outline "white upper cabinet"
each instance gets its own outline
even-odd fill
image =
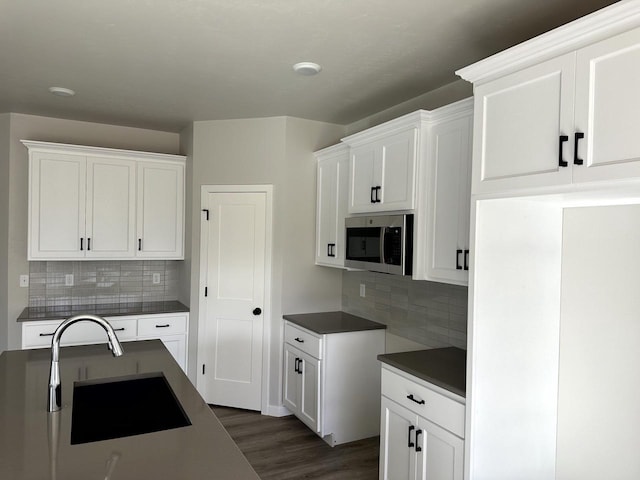
[[[417,161],[416,157],[418,134],[419,115],[411,114],[351,136],[342,139],[351,149],[348,213],[363,213],[410,210],[415,209],[416,175]]]
[[[184,158],[178,156],[29,141],[22,141],[29,148],[29,235],[28,260],[101,259],[129,259],[145,257],[172,259],[183,258]],[[152,250],[149,255],[142,247],[143,234]]]
[[[164,163],[141,161],[138,165],[138,196],[137,219],[137,256],[143,258],[183,259],[184,225],[184,164]]]
[[[345,145],[336,145],[322,150],[315,153],[317,160],[317,201],[316,224],[316,264],[321,265],[339,267],[344,267],[345,225],[344,220],[346,215],[349,180],[349,148]]]
[[[420,214],[423,219],[426,215],[426,223],[417,236],[418,252],[422,244],[426,244],[426,250],[423,256],[424,273],[419,278],[434,281],[464,285],[468,283],[469,256],[470,200],[470,182],[472,123],[473,110],[471,100],[455,103],[455,108],[445,107],[437,111],[441,115],[452,114],[453,118],[438,121],[436,117],[429,131],[427,170],[428,181],[424,193],[425,201]]]
[[[640,176],[640,145],[637,141],[637,121],[635,117],[640,105],[640,27],[625,32],[624,15],[622,22],[605,22],[599,26],[592,16],[576,27],[574,32],[568,29],[552,32],[457,72],[464,78],[474,82],[475,114],[474,162],[472,188],[474,194],[494,193],[542,187],[564,186],[584,182],[619,179]],[[548,45],[554,45],[555,57],[549,53]],[[620,10],[633,10],[633,5],[623,5]],[[616,35],[606,34],[611,29]]]

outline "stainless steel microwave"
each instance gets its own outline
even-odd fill
[[[413,215],[389,215],[350,217],[345,219],[346,235],[345,260],[345,267],[387,273],[405,275],[412,275],[413,239]]]

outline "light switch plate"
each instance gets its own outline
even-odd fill
[[[74,286],[74,275],[72,274],[66,274],[65,277],[65,286]]]
[[[23,288],[25,287],[29,287],[29,275],[24,275],[24,274],[19,276],[19,286]]]
[[[160,284],[160,274],[158,273],[153,273],[152,280],[153,284]]]

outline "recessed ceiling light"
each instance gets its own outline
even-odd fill
[[[74,90],[62,87],[51,87],[47,90],[54,95],[62,97],[69,97],[74,96],[76,92]]]
[[[311,76],[315,75],[321,71],[322,67],[316,63],[310,62],[300,62],[293,65],[293,70],[297,73],[301,75],[307,76]]]

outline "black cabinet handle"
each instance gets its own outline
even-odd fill
[[[52,336],[54,335],[53,331],[52,333],[40,333],[39,336],[42,337]]]
[[[424,432],[420,429],[418,430],[416,430],[416,434],[415,451],[417,452],[421,452],[422,450],[422,449],[419,445],[419,436]]]
[[[296,337],[294,340],[300,343],[304,343],[304,340],[299,338],[300,337]]]
[[[407,396],[407,400],[408,399],[420,405],[426,404],[424,400],[418,400],[415,398],[414,398],[413,394],[411,394]]]
[[[377,186],[376,188],[375,186],[376,196],[375,194],[376,202],[374,203],[381,203],[380,193],[381,191],[382,186]]]
[[[371,191],[370,198],[371,203],[376,203],[375,197],[376,187],[371,187]]]
[[[257,307],[252,311],[253,315],[257,316],[261,314],[262,312],[261,308]]]
[[[138,240],[138,251],[141,251],[142,249],[142,240],[140,237]]]
[[[576,132],[575,134],[574,141],[574,158],[573,163],[576,165],[581,165],[584,163],[583,159],[578,158],[578,144],[579,140],[584,138],[584,133],[580,132]]]
[[[560,135],[559,140],[559,167],[566,167],[568,166],[568,162],[564,161],[563,158],[563,143],[569,140],[567,135]]]
[[[89,236],[87,239],[87,250],[90,251],[91,249],[91,242],[90,244],[91,239]]]
[[[80,238],[80,251],[83,251],[84,250],[83,245],[83,238]]]
[[[330,243],[328,244],[327,245],[327,256],[330,257],[335,257],[335,245],[334,243]]]
[[[299,373],[298,368],[298,362],[301,360],[298,358],[296,358],[294,362],[294,371],[295,373]]]
[[[298,373],[301,374],[303,373],[302,369],[303,363],[304,362],[303,359],[299,359],[298,368]]]
[[[460,264],[460,256],[463,252],[463,250],[459,249],[457,250],[456,251],[456,268],[457,270],[461,270],[463,268]]]
[[[415,446],[416,445],[412,442],[411,441],[411,432],[416,428],[412,425],[408,427],[408,447],[410,448]]]
[[[155,325],[156,328],[166,328],[170,327],[170,324],[164,324],[160,325]]]
[[[467,271],[469,270],[469,250],[464,250],[464,270]]]

